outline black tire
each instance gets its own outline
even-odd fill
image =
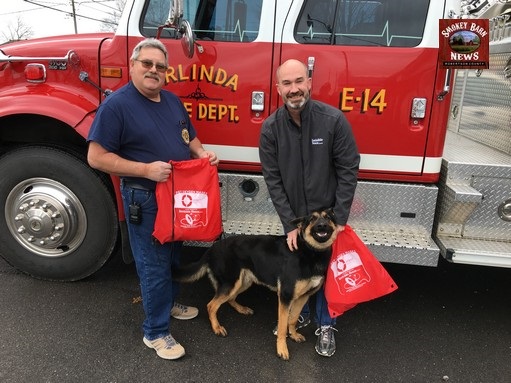
[[[113,197],[99,175],[86,164],[84,159],[60,150],[46,147],[24,147],[11,151],[0,158],[0,201],[5,210],[0,215],[0,255],[11,265],[23,272],[40,279],[64,281],[73,281],[85,278],[98,270],[110,257],[115,247],[119,226]]]

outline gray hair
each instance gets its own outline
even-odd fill
[[[147,38],[147,39],[140,41],[134,48],[131,56],[131,60],[135,60],[138,59],[141,49],[149,47],[150,48],[154,48],[158,49],[163,52],[163,53],[165,57],[165,65],[168,65],[168,54],[167,50],[165,46],[160,40],[153,38]]]

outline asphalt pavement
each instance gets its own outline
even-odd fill
[[[338,319],[337,351],[331,358],[321,357],[315,353],[314,324],[302,330],[308,340],[300,344],[288,341],[291,357],[286,363],[276,356],[275,336],[271,332],[276,322],[277,302],[275,293],[256,285],[239,297],[240,302],[253,308],[254,316],[242,316],[226,305],[219,310],[219,319],[230,334],[225,338],[218,337],[211,331],[204,307],[214,294],[208,279],[182,286],[180,302],[200,307],[200,315],[191,321],[172,321],[172,334],[186,349],[186,356],[176,361],[162,360],[142,343],[141,323],[143,315],[138,284],[134,266],[123,264],[119,256],[90,278],[79,282],[63,283],[41,281],[22,274],[0,260],[0,383],[41,382],[293,382],[390,382],[511,383],[511,270],[494,268],[450,264],[442,261],[437,268],[390,264],[384,264],[400,288],[386,297],[356,306]],[[186,248],[183,257],[190,259],[201,253],[202,248]]]

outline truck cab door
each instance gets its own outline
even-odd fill
[[[269,114],[270,75],[272,62],[275,9],[276,1],[260,0],[188,0],[183,2],[183,18],[190,22],[195,41],[192,59],[187,56],[174,30],[165,28],[159,37],[169,50],[169,68],[166,76],[168,84],[166,88],[179,96],[188,111],[200,139],[208,149],[215,150],[222,160],[221,166],[230,170],[247,170],[259,164],[258,147],[260,127],[263,121]],[[142,14],[142,34],[147,37],[155,35],[158,26],[164,24],[168,15],[169,0],[149,0]]]
[[[441,107],[436,97],[445,81],[445,74],[437,76],[438,19],[442,17],[443,9],[426,1],[392,0],[305,0],[294,3],[282,31],[282,45],[280,63],[292,57],[308,63],[313,86],[312,97],[337,107],[343,111],[352,125],[361,154],[361,178],[412,181],[432,181],[439,175],[445,124],[433,123],[431,119],[433,108]]]

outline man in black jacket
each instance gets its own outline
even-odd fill
[[[312,80],[308,77],[306,65],[297,60],[292,59],[283,63],[277,70],[277,90],[285,103],[264,121],[261,132],[259,151],[263,174],[273,203],[283,225],[290,251],[296,250],[298,230],[290,224],[293,219],[307,215],[315,210],[333,207],[339,231],[342,231],[347,222],[356,187],[358,170],[360,158],[350,125],[341,111],[327,104],[310,99]],[[323,356],[332,356],[336,350],[334,332],[335,318],[330,317],[322,288],[316,295],[316,310],[317,334],[316,351]],[[309,308],[307,304],[302,311],[297,328],[307,326],[310,322]]]

